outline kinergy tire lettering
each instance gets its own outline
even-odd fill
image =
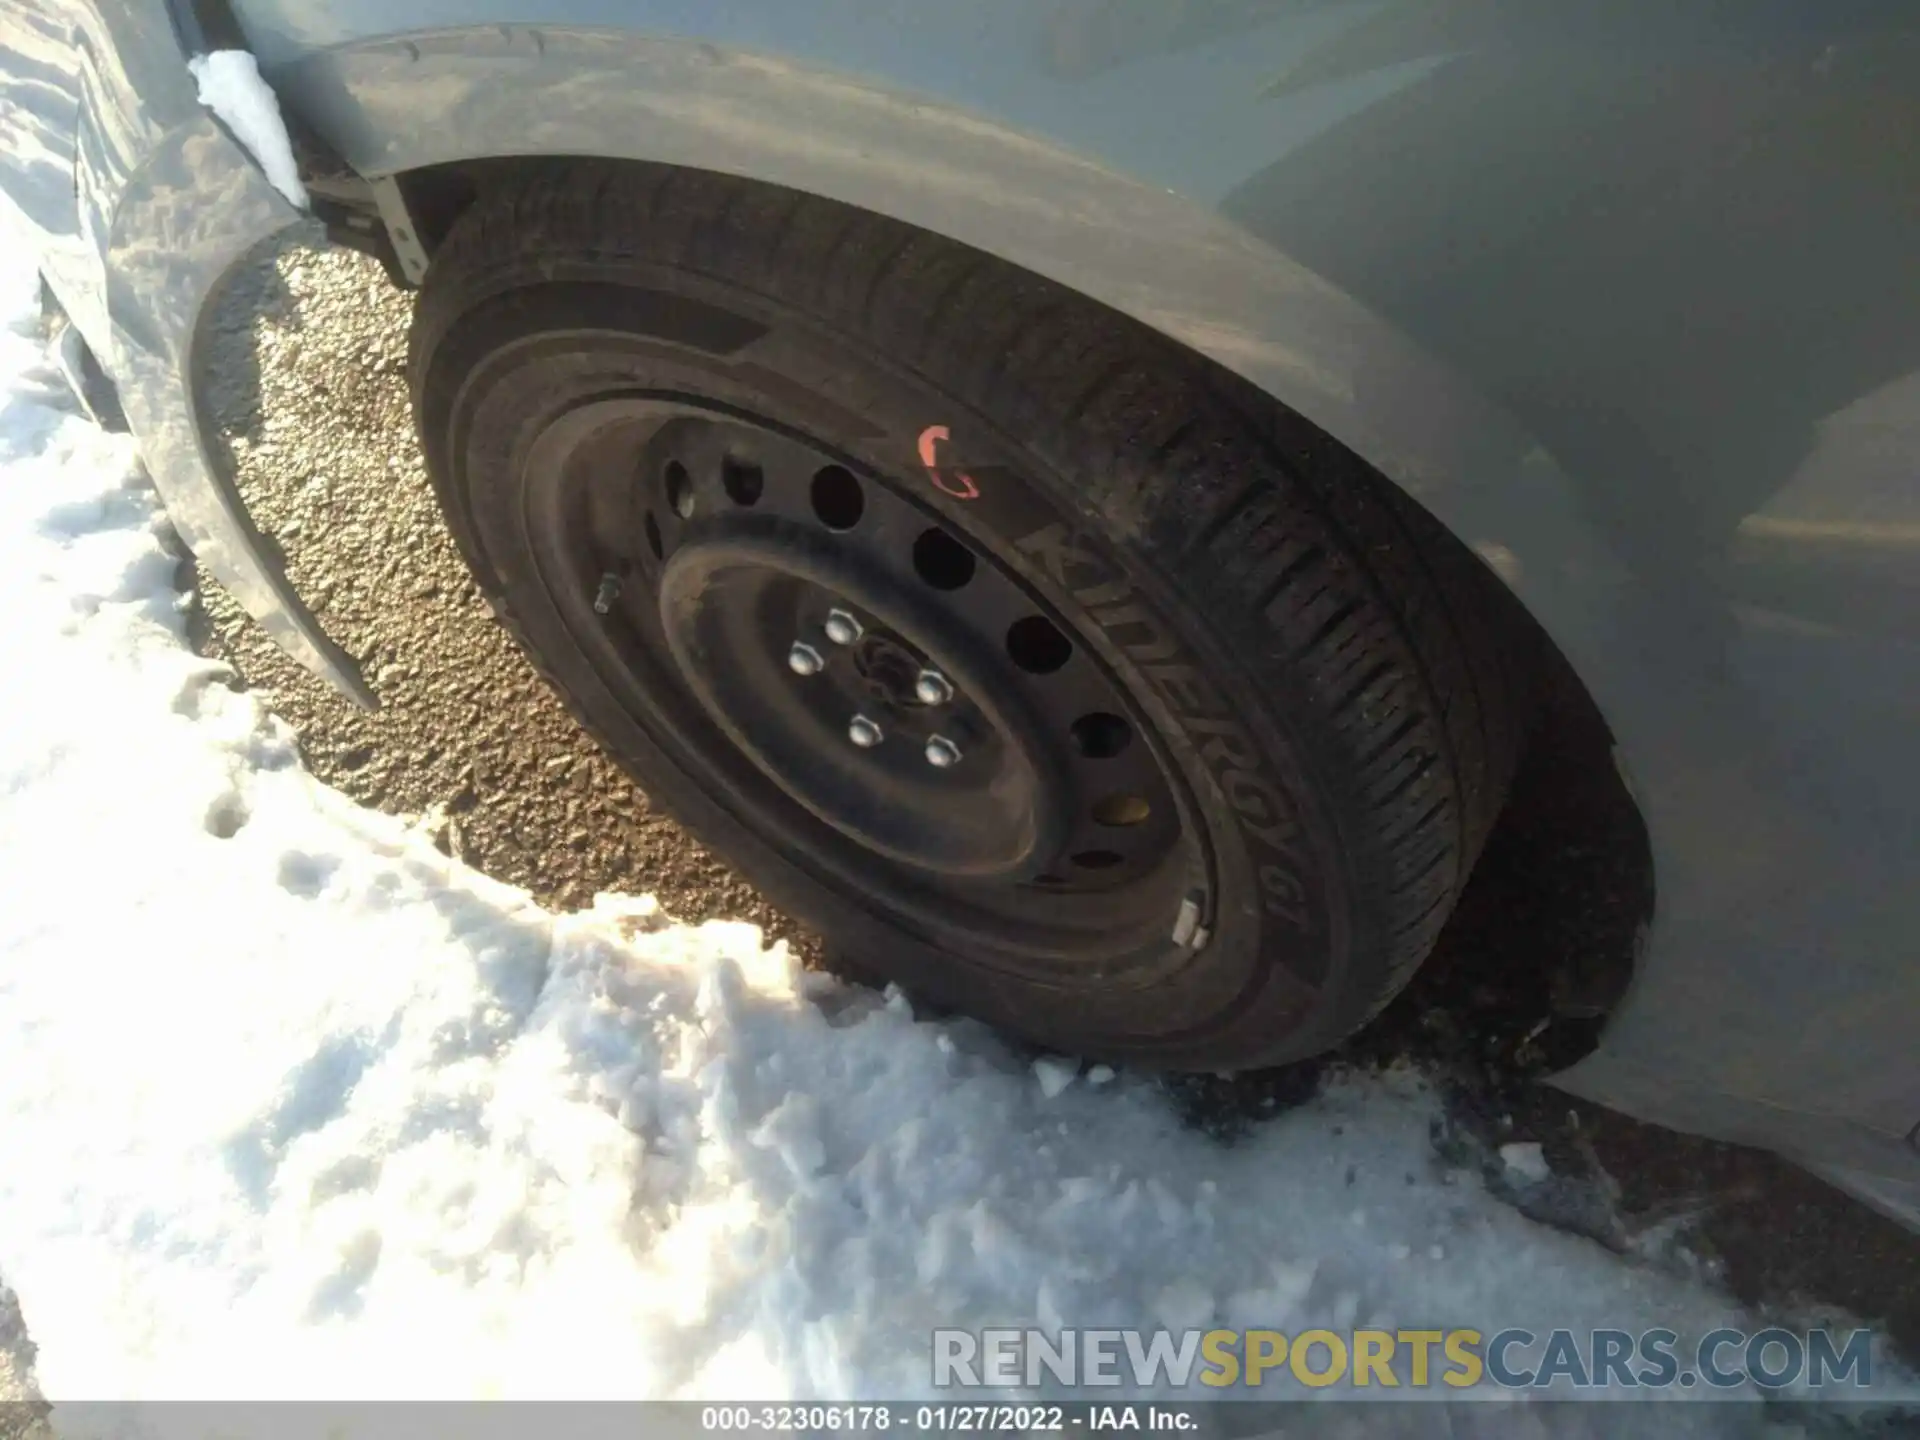
[[[1130,583],[1115,576],[1099,558],[1072,544],[1065,524],[1055,522],[1016,541],[1016,548],[1038,562],[1053,580],[1072,595],[1130,659],[1136,661],[1182,729],[1195,740],[1199,754],[1246,831],[1270,852],[1256,864],[1265,911],[1303,931],[1311,929],[1294,809],[1264,776],[1257,751],[1245,729],[1229,714],[1215,686],[1197,667],[1180,660],[1180,644],[1133,594]]]

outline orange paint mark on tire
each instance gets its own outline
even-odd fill
[[[960,470],[945,471],[939,464],[937,450],[939,442],[951,439],[949,428],[943,425],[930,425],[918,437],[918,453],[932,483],[945,494],[961,500],[979,499],[980,489],[970,475]]]

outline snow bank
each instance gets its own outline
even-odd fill
[[[1428,1133],[1437,1105],[1416,1076],[1346,1081],[1232,1149],[1183,1128],[1147,1082],[1028,1063],[970,1023],[917,1024],[904,1004],[814,979],[744,925],[672,926],[647,901],[605,897],[587,914],[554,915],[448,859],[396,820],[360,810],[304,773],[289,731],[186,646],[167,526],[126,445],[60,408],[31,323],[31,271],[0,245],[0,672],[10,677],[0,759],[0,1272],[18,1293],[49,1397],[638,1396],[902,1398],[927,1391],[932,1327],[1031,1324],[1670,1326],[1688,1335],[1744,1319],[1726,1299],[1527,1221],[1436,1157]],[[1663,1415],[1662,1433],[1753,1433],[1750,1406],[1680,1406]]]
[[[275,94],[260,75],[255,56],[244,50],[221,50],[189,60],[189,68],[195,79],[199,101],[215,113],[259,164],[270,182],[293,206],[308,208],[309,197],[300,179],[289,136]]]

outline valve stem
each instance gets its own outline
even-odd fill
[[[621,580],[616,574],[609,572],[602,575],[592,605],[593,611],[603,616],[609,614],[613,604],[621,592]]]

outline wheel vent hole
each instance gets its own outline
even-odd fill
[[[1123,858],[1119,853],[1108,850],[1091,850],[1076,853],[1070,857],[1072,862],[1078,868],[1093,870],[1102,870],[1112,868],[1122,863]]]
[[[747,507],[757,504],[764,490],[764,474],[757,464],[729,456],[722,462],[721,479],[724,491],[736,505]]]
[[[1006,645],[1009,656],[1019,668],[1033,674],[1050,674],[1062,668],[1072,656],[1072,642],[1053,623],[1041,616],[1030,616],[1012,624],[1007,633]]]
[[[646,543],[656,561],[664,558],[664,548],[661,533],[654,515],[650,511],[645,515],[643,528]]]
[[[831,464],[817,471],[811,483],[811,503],[816,515],[828,528],[838,531],[850,530],[859,523],[864,511],[864,493],[858,480],[845,468]]]
[[[1097,824],[1111,828],[1121,828],[1141,825],[1151,816],[1151,805],[1145,797],[1131,794],[1117,794],[1104,797],[1093,806],[1092,815]]]
[[[1034,883],[1040,886],[1055,887],[1064,885],[1068,883],[1065,877],[1050,873],[1044,873],[1034,877]]]
[[[1070,726],[1070,733],[1079,754],[1088,759],[1104,759],[1116,757],[1126,748],[1132,737],[1132,728],[1124,718],[1107,712],[1091,712],[1080,717]]]
[[[694,493],[691,477],[685,466],[675,459],[666,465],[664,473],[667,500],[674,512],[683,520],[691,518],[694,511]]]
[[[935,589],[943,591],[958,590],[967,584],[975,574],[976,562],[974,554],[944,529],[936,527],[923,531],[916,540],[913,549],[913,558],[916,571],[922,580]]]

